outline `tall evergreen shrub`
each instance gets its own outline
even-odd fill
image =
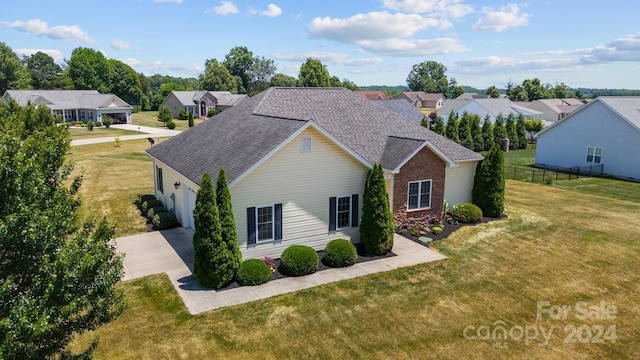
[[[504,117],[500,113],[496,118],[493,128],[494,128],[494,143],[500,147],[502,150],[504,142],[504,141],[507,137],[507,134],[504,122]]]
[[[482,127],[482,136],[484,145],[482,151],[489,151],[494,144],[494,127],[490,119],[490,115],[486,115]]]
[[[390,208],[388,194],[386,190],[383,170],[381,164],[376,164],[369,172],[365,186],[363,201],[362,217],[360,227],[360,243],[365,253],[376,255],[383,255],[390,251],[393,247],[394,227],[393,217]]]
[[[233,213],[231,196],[228,187],[228,181],[224,168],[220,168],[216,186],[216,204],[218,208],[221,227],[221,239],[223,244],[229,253],[228,266],[235,273],[241,264],[242,262],[242,255],[239,249],[238,242],[236,225]]]
[[[494,145],[486,156],[484,160],[478,163],[474,179],[474,185],[472,191],[473,204],[477,205],[482,211],[484,215],[495,218],[500,217],[504,209],[505,178],[504,155],[502,150],[498,145]]]

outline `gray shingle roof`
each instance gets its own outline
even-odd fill
[[[312,120],[342,143],[371,163],[382,163],[384,168],[391,169],[426,140],[453,161],[473,161],[483,159],[480,155],[435,133],[407,120],[401,116],[373,103],[352,91],[342,88],[271,88],[213,117],[209,120],[147,150],[148,154],[168,165],[198,184],[205,170],[216,175],[220,166],[225,167],[230,183],[307,123]],[[389,140],[390,136],[409,140]]]
[[[396,113],[413,122],[420,123],[424,116],[424,114],[409,102],[405,99],[378,99],[374,100],[370,100],[374,103],[382,106],[391,111]]]
[[[7,90],[6,94],[22,106],[26,106],[28,102],[42,104],[54,110],[83,109],[97,109],[110,106],[114,104],[118,107],[131,107],[125,102],[114,94],[101,94],[95,90]]]

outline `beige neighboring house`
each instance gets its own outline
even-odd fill
[[[386,94],[382,91],[354,91],[358,94],[369,100],[384,100],[391,99],[391,97]]]
[[[26,106],[29,103],[45,106],[50,109],[54,116],[61,116],[64,121],[101,122],[103,115],[108,115],[113,119],[115,123],[131,123],[131,119],[132,107],[127,103],[114,94],[101,94],[95,90],[6,90],[3,97],[6,101],[12,99],[22,106]]]
[[[223,111],[236,105],[249,97],[243,94],[233,94],[228,91],[210,91],[201,90],[197,91],[171,91],[161,104],[170,108],[174,118],[177,118],[179,113],[183,110],[188,113],[192,113],[194,117],[199,118],[207,117],[209,110],[218,110]]]
[[[572,98],[564,98],[562,99],[541,99],[529,103],[527,107],[541,112],[544,120],[550,122],[555,122],[562,119],[584,105],[584,102],[580,100]]]
[[[444,199],[451,205],[470,201],[475,169],[482,156],[344,88],[288,88],[272,87],[203,123],[146,150],[153,161],[155,196],[174,213],[183,226],[194,228],[195,199],[203,174],[207,171],[214,180],[222,166],[228,178],[240,249],[244,258],[279,257],[285,248],[294,244],[308,245],[318,250],[323,249],[330,240],[342,238],[359,243],[359,227],[366,177],[373,164],[382,163],[391,206],[397,226],[412,220],[421,223],[442,217]]]
[[[403,92],[395,98],[400,98],[408,100],[411,103],[417,108],[430,108],[438,110],[444,105],[446,99],[443,94],[439,93],[412,92],[411,92]]]
[[[505,98],[481,98],[469,100],[459,99],[447,100],[444,107],[441,109],[440,114],[446,122],[449,116],[452,111],[460,117],[466,112],[470,114],[477,114],[483,121],[488,115],[490,122],[495,123],[497,115],[502,115],[505,119],[510,114],[516,116],[522,115],[526,119],[541,119],[542,113],[538,111],[522,106],[516,104]]]

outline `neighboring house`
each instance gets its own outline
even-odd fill
[[[389,99],[385,100],[370,100],[374,103],[380,105],[393,112],[400,115],[405,118],[415,123],[420,124],[422,120],[425,116],[424,113],[405,100],[403,99]]]
[[[544,120],[550,122],[555,122],[560,120],[584,105],[584,102],[577,99],[569,98],[563,99],[542,99],[531,102],[526,106],[530,109],[540,111]]]
[[[444,105],[446,99],[443,94],[439,93],[412,92],[411,92],[403,92],[396,98],[407,100],[417,108],[431,108],[437,111]]]
[[[29,103],[45,106],[49,108],[54,116],[61,116],[64,121],[81,121],[85,122],[92,121],[97,122],[102,120],[102,115],[108,115],[113,118],[115,123],[131,123],[131,119],[132,107],[117,96],[112,94],[101,94],[95,90],[6,90],[4,97],[5,100],[12,99],[22,106],[25,106]]]
[[[391,99],[391,97],[386,94],[382,91],[354,91],[358,94],[369,100],[382,100]]]
[[[214,179],[221,167],[225,169],[229,183],[240,248],[244,257],[278,256],[290,244],[302,244],[321,249],[332,239],[343,238],[359,243],[359,226],[366,177],[373,164],[382,163],[393,213],[398,219],[426,220],[441,217],[445,198],[450,205],[470,201],[476,164],[481,156],[378,105],[347,89],[337,88],[283,88],[273,87],[246,100],[234,107],[197,126],[148,149],[147,153],[153,160],[155,194],[184,226],[194,227],[193,213],[196,195],[203,174],[208,171]]]
[[[463,93],[455,98],[458,100],[465,100],[482,99],[486,99],[491,97],[489,95],[479,94],[478,94],[474,92],[467,92]]]
[[[541,119],[543,113],[516,104],[505,98],[486,98],[480,99],[465,100],[461,99],[447,100],[440,112],[440,114],[446,122],[451,111],[456,113],[461,116],[466,112],[470,114],[478,114],[483,122],[488,114],[490,119],[493,124],[496,118],[500,113],[505,118],[510,114],[514,114],[516,117],[521,114],[527,119]]]
[[[617,177],[640,180],[640,97],[598,97],[539,133],[536,151],[536,165],[543,167],[577,167],[602,166],[603,173]]]
[[[247,98],[247,95],[241,94],[232,94],[228,91],[209,91],[202,90],[198,91],[171,91],[161,104],[170,108],[174,118],[177,118],[179,113],[184,110],[187,114],[192,113],[194,117],[199,118],[207,117],[209,110],[225,110],[233,106]]]

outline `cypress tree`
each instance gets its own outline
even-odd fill
[[[189,112],[188,119],[188,125],[189,127],[193,127],[194,126],[194,122],[193,113]]]
[[[214,188],[209,174],[205,173],[202,178],[199,190],[196,195],[196,203],[194,214],[195,231],[193,236],[194,256],[194,273],[198,281],[202,286],[210,288],[218,289],[227,285],[233,280],[234,273],[232,268],[229,265],[230,254],[225,244],[222,243],[221,226]]]
[[[482,127],[483,147],[482,151],[489,151],[494,144],[494,127],[490,120],[490,116],[487,114],[485,117]]]
[[[506,129],[504,123],[504,119],[501,113],[496,118],[494,126],[494,143],[497,145],[501,148],[503,147],[504,141],[507,137]]]
[[[479,115],[473,114],[471,118],[471,132],[473,139],[473,150],[477,152],[483,151],[484,146],[484,142],[482,130],[480,123],[481,121]]]
[[[365,186],[362,215],[360,227],[360,243],[365,253],[376,255],[382,255],[392,250],[393,245],[394,231],[395,226],[393,220],[390,208],[388,195],[385,184],[383,170],[381,164],[376,164],[369,172]]]
[[[444,136],[445,134],[445,129],[444,122],[441,116],[439,115],[438,115],[435,120],[433,131],[440,135]]]
[[[216,204],[218,208],[221,227],[221,238],[223,245],[225,245],[229,253],[229,259],[228,266],[234,275],[242,262],[242,255],[239,249],[235,219],[233,214],[231,196],[228,187],[228,182],[226,174],[223,168],[220,168],[217,181],[216,190]]]
[[[420,125],[425,128],[430,129],[430,118],[424,115],[420,122]]]
[[[526,149],[528,141],[526,128],[525,123],[525,119],[524,117],[521,113],[518,117],[516,124],[516,131],[518,139],[518,149]]]
[[[505,125],[507,137],[510,140],[509,147],[510,150],[517,149],[518,147],[519,140],[518,140],[516,124],[515,123],[515,118],[512,112],[507,117],[506,123]]]
[[[472,200],[474,204],[481,208],[484,215],[495,218],[500,217],[504,209],[505,178],[504,155],[500,147],[496,144],[491,149],[484,159],[477,164],[474,180],[474,185],[472,191]]]
[[[448,118],[447,124],[445,130],[445,136],[449,139],[457,143],[460,143],[460,140],[458,132],[459,123],[458,116],[455,112],[451,111],[451,112]]]
[[[473,137],[471,131],[471,116],[465,111],[462,116],[459,123],[458,128],[458,133],[460,141],[460,144],[468,148],[469,149],[473,150]]]

